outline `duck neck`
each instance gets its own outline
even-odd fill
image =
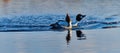
[[[79,21],[78,22],[77,20],[76,25],[78,25]]]
[[[72,22],[71,21],[68,23],[68,27],[71,28],[72,28]]]
[[[79,21],[75,21],[77,22],[72,26],[78,26]]]

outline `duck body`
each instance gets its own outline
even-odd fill
[[[69,15],[67,13],[65,20],[57,20],[59,21],[50,25],[52,28],[53,29],[72,29],[73,27],[77,27],[80,20],[84,17],[86,16],[84,15],[78,14],[76,17],[76,23],[72,23],[72,22]]]
[[[68,23],[64,20],[57,20],[59,21],[55,23],[50,25],[51,27],[52,25],[52,29],[68,29],[77,27],[79,22],[77,22],[71,23],[71,27],[68,27],[69,23]]]
[[[50,25],[50,27],[51,25],[53,30],[53,28],[56,29],[62,29],[60,28],[64,29],[67,28],[68,24],[69,26],[68,22],[67,22],[64,20],[57,20],[59,21],[55,23]]]

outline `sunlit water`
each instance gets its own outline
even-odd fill
[[[42,14],[44,11],[45,9],[37,6],[42,6],[37,4],[41,3],[40,2],[40,1],[38,2],[27,0],[22,1],[24,2],[17,0],[10,0],[7,2],[0,1],[0,23],[0,53],[119,53],[120,51],[119,35],[120,29],[120,17],[118,13],[117,15],[114,11],[114,10],[120,9],[118,8],[117,7],[119,4],[116,6],[114,4],[113,6],[109,6],[110,4],[107,6],[112,7],[116,7],[116,8],[112,8],[113,12],[108,15],[101,16],[92,15],[88,15],[79,22],[78,28],[77,28],[70,30],[65,30],[59,31],[61,30],[54,30],[50,28],[52,27],[48,25],[55,23],[59,20],[64,20],[65,18],[65,14],[50,14],[49,13],[51,10],[47,13],[49,14]],[[70,16],[73,22],[75,22],[75,19],[76,15],[74,14],[70,14]],[[41,2],[42,4],[49,3],[50,1],[47,2],[41,0]],[[85,7],[85,9],[87,12],[95,14],[96,12],[89,12]],[[61,4],[66,4],[64,2],[62,3],[58,3]],[[103,12],[101,11],[100,13],[102,14]],[[94,10],[98,11],[95,9],[92,10],[94,11]],[[106,9],[105,13],[107,12],[107,10]],[[97,10],[101,10],[103,9],[99,9]],[[42,3],[42,2],[46,2],[45,3]],[[46,4],[47,8],[49,5],[47,6]],[[29,3],[32,2],[34,3]],[[111,8],[108,10],[109,11]],[[47,9],[46,9],[45,10],[49,10]],[[104,2],[106,2],[105,0]],[[67,5],[63,5],[65,6]],[[58,9],[57,7],[56,9]],[[103,8],[105,9],[107,8]],[[55,5],[54,6],[55,8]]]

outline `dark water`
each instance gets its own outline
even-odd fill
[[[51,31],[51,27],[50,24],[52,24],[58,21],[59,20],[63,20],[65,19],[65,15],[17,15],[15,16],[4,16],[0,18],[0,31]],[[79,27],[77,29],[73,29],[75,30],[80,29],[78,30],[89,29],[98,29],[111,28],[115,28],[120,27],[120,21],[119,16],[115,15],[111,15],[111,16],[103,18],[98,17],[88,16],[82,19],[79,23]],[[74,24],[75,20],[75,15],[74,15],[72,16],[71,17],[71,18]]]

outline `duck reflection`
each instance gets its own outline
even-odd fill
[[[85,40],[86,38],[86,37],[82,32],[81,30],[76,30],[76,34],[77,40]],[[67,34],[66,37],[67,44],[68,46],[71,40],[72,34],[72,30],[70,29],[69,29]]]
[[[72,30],[68,30],[67,36],[66,37],[67,45],[69,45],[72,35]]]
[[[85,40],[86,38],[86,37],[82,32],[81,30],[77,30],[76,32],[77,40]]]

